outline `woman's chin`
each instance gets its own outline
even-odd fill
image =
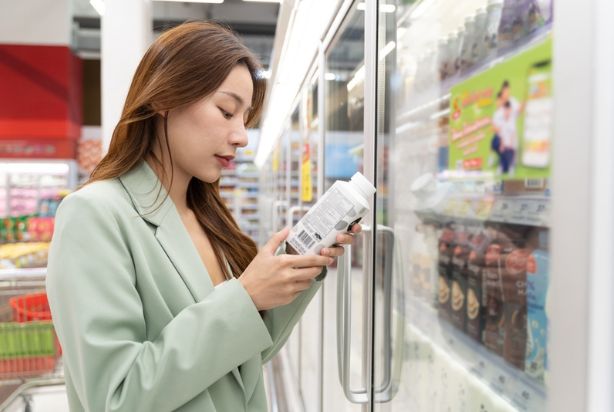
[[[201,181],[205,183],[214,183],[218,181],[221,177],[221,172],[216,173],[210,172],[209,173],[205,173],[193,176],[195,177]]]

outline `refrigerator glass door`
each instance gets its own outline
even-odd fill
[[[299,180],[300,184],[300,199],[296,214],[300,219],[317,199],[318,169],[317,156],[320,137],[317,99],[318,95],[318,73],[304,92],[301,122],[301,157],[299,166],[300,174]],[[321,325],[322,319],[321,292],[319,292],[310,303],[300,321],[300,340],[301,344],[300,359],[301,370],[299,378],[303,403],[305,412],[315,412],[320,410],[320,403],[321,343]]]
[[[373,406],[376,411],[545,411],[547,396],[548,317],[545,308],[549,271],[549,190],[552,105],[551,60],[551,1],[545,0],[408,0],[378,2],[377,138],[376,161],[377,188],[375,238],[375,308]]]
[[[323,295],[324,302],[323,361],[323,410],[336,412],[347,411],[359,411],[368,407],[369,399],[367,376],[369,375],[366,353],[368,343],[367,320],[370,316],[371,308],[368,303],[365,269],[369,264],[364,261],[369,258],[362,249],[367,246],[364,235],[359,235],[351,247],[346,250],[346,256],[338,261],[338,267],[330,267],[324,286]],[[325,52],[324,151],[324,184],[324,192],[337,180],[349,180],[354,173],[362,170],[364,135],[363,117],[364,99],[364,40],[364,12],[357,1],[350,9],[334,38]]]
[[[298,103],[290,118],[290,128],[286,133],[284,139],[284,146],[286,154],[286,187],[284,199],[286,202],[283,207],[284,219],[284,226],[293,226],[297,223],[301,216],[299,198],[299,174],[300,170],[299,165],[301,156],[300,149],[300,129],[299,118],[300,108]],[[294,382],[296,391],[300,393],[301,347],[301,332],[302,324],[299,322],[292,332],[287,341],[286,346],[290,363],[290,369]]]

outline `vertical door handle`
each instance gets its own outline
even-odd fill
[[[351,323],[352,318],[351,273],[351,246],[345,246],[345,252],[343,256],[339,261],[337,292],[337,356],[339,379],[346,397],[350,402],[360,404],[368,403],[370,398],[369,394],[370,376],[370,372],[364,378],[362,387],[358,389],[352,389],[350,385],[350,380],[351,366],[350,362],[351,354],[351,336],[352,332]],[[361,234],[365,235],[366,247],[367,251],[371,249],[371,231],[368,226],[363,225]],[[365,287],[364,304],[369,307],[368,303],[370,291]],[[369,326],[365,330],[365,337],[370,340],[371,331],[369,322]],[[371,272],[370,266],[368,263],[364,265],[366,275]],[[362,258],[370,261],[370,253],[365,253]],[[369,344],[365,352],[369,352]],[[367,365],[367,371],[370,366],[371,365]]]
[[[400,284],[397,290],[404,290],[402,285],[403,279],[401,269],[398,264],[400,255],[395,246],[395,238],[393,229],[387,226],[381,225],[377,225],[377,234],[382,236],[385,240],[384,261],[383,283],[384,293],[384,342],[383,353],[384,375],[381,384],[374,389],[374,398],[375,402],[387,402],[391,400],[398,390],[398,385],[403,359],[402,355],[404,340],[405,321],[403,316],[398,316],[396,322],[394,344],[392,336],[393,280],[396,272]],[[399,301],[398,306],[403,311],[405,306],[404,298],[404,294],[400,293],[398,297]]]
[[[303,206],[293,206],[287,209],[286,215],[286,219],[287,225],[293,226],[294,224],[293,219],[294,215],[296,215],[308,211],[310,207],[302,205]]]

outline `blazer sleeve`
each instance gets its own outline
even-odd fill
[[[299,294],[295,300],[289,304],[266,311],[262,316],[274,344],[262,352],[263,363],[265,363],[274,357],[281,349],[289,337],[294,327],[301,317],[314,296],[318,292],[326,273],[326,267],[321,274],[317,277],[310,288]]]
[[[64,362],[84,410],[95,411],[165,412],[176,409],[200,394],[216,381],[272,344],[268,330],[248,294],[236,279],[218,286],[203,300],[187,307],[168,323],[159,336],[152,341],[147,340],[146,327],[141,300],[137,289],[134,265],[123,227],[119,223],[118,213],[109,202],[94,202],[88,198],[82,199],[77,192],[64,200],[57,214],[56,227],[49,256],[47,288],[53,319],[63,350]]]

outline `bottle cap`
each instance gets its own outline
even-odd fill
[[[356,172],[350,180],[350,184],[351,182],[366,199],[376,192],[376,189],[366,177],[359,172]]]

